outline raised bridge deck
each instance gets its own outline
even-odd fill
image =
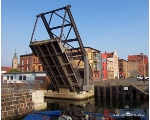
[[[60,40],[56,38],[53,38],[53,39],[41,41],[32,42],[32,44],[30,44],[30,47],[35,55],[38,57],[42,64],[44,69],[47,74],[47,75],[50,79],[53,85],[54,88],[55,86],[55,90],[57,90],[62,87],[65,88],[63,87],[70,89],[71,91],[75,91],[76,88],[80,86],[80,83],[81,77],[77,68],[76,67],[75,63],[73,62],[73,58],[70,57],[72,56],[68,56]]]

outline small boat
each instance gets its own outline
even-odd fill
[[[23,120],[58,120],[61,113],[61,110],[54,110],[50,111],[44,111],[38,112],[40,111],[34,111],[26,116]]]
[[[146,118],[144,114],[143,115],[143,110],[139,109],[120,109],[116,110],[119,112],[113,114],[108,112],[106,109],[102,115],[101,113],[97,114],[89,112],[83,113],[82,109],[75,107],[70,107],[65,110],[58,110],[44,111],[38,112],[40,111],[35,111],[30,114],[23,119],[24,120],[146,120]]]

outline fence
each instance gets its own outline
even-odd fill
[[[40,89],[40,81],[38,80],[34,80],[31,82],[32,81],[28,82],[30,81],[24,81],[12,80],[14,81],[3,80],[1,83],[1,92],[6,92],[14,90],[30,90],[28,89],[36,90]]]

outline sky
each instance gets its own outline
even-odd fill
[[[102,53],[107,52],[112,52],[116,49],[120,60],[121,59],[127,60],[128,55],[140,55],[138,54],[143,53],[149,57],[149,35],[148,37],[149,31],[149,6],[148,0],[88,0],[84,1],[76,0],[63,0],[59,1],[57,0],[1,0],[1,66],[12,66],[12,60],[16,48],[18,58],[20,58],[20,55],[28,54],[32,52],[29,46],[32,33],[34,25],[36,19],[36,15],[63,7],[67,5],[71,5],[70,9],[77,27],[79,33],[83,44],[86,47],[91,47],[98,50]],[[42,40],[43,39],[49,39],[48,34],[41,20],[41,23],[37,24],[37,31],[34,36],[34,39]],[[54,19],[53,23],[61,26],[61,22]]]

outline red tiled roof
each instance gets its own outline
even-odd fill
[[[139,60],[140,59],[140,55],[130,55],[132,56],[128,56],[128,60]]]
[[[145,64],[148,64],[148,59],[147,54],[146,56],[145,54],[143,59],[143,56],[137,55],[133,55],[129,56],[128,54],[128,61],[133,60],[137,61],[140,60],[144,59],[144,61]]]
[[[1,71],[4,71],[9,72],[10,69],[12,69],[12,67],[1,66]]]
[[[104,53],[108,56],[106,57],[109,58],[113,57],[114,53],[114,52],[110,53]]]

